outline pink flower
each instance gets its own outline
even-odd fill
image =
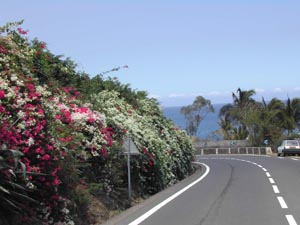
[[[107,155],[107,150],[104,148],[102,148],[101,152],[103,157],[106,157]]]
[[[24,35],[26,35],[28,32],[28,30],[26,31],[21,28],[17,28],[18,33]]]
[[[54,149],[55,148],[51,145],[47,144],[47,146],[48,150],[53,151]]]
[[[88,118],[88,120],[86,120],[90,123],[92,123],[96,120],[93,118]]]
[[[5,96],[5,91],[4,90],[0,90],[0,99],[3,99]]]
[[[5,111],[5,107],[1,105],[0,106],[0,113],[1,113]]]
[[[0,53],[7,54],[9,53],[5,46],[4,46],[0,44]]]
[[[53,181],[52,182],[53,185],[57,186],[62,182],[57,178]]]
[[[35,88],[34,84],[30,83],[31,84],[27,84],[27,88],[31,91],[34,91],[35,89]]]
[[[88,113],[89,112],[89,108],[85,107],[81,107],[81,108],[76,109],[76,112],[83,113]]]
[[[51,157],[47,154],[45,155],[41,158],[42,160],[46,161],[50,160]]]

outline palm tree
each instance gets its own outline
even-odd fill
[[[250,104],[255,103],[255,100],[251,97],[257,93],[253,90],[251,90],[245,91],[241,90],[241,88],[238,88],[237,91],[237,95],[234,93],[232,93],[233,101],[234,105],[241,109],[249,105]]]
[[[255,90],[244,91],[240,88],[238,88],[236,92],[236,94],[232,92],[233,104],[228,104],[223,106],[221,109],[219,114],[220,122],[219,124],[223,132],[223,134],[225,134],[224,138],[228,138],[232,139],[231,135],[228,134],[234,134],[236,135],[232,135],[236,138],[243,139],[248,135],[248,130],[244,124],[242,122],[245,117],[246,112],[247,114],[247,109],[248,107],[252,107],[257,105],[255,100],[251,97],[255,94]]]
[[[294,129],[298,127],[299,129],[300,121],[300,98],[295,98],[291,100],[289,97],[285,105],[285,108],[281,111],[280,116],[283,122],[283,127],[288,131],[288,135],[290,135],[293,131]]]

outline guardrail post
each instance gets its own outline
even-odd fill
[[[218,155],[218,148],[216,148],[216,155]]]
[[[228,148],[228,154],[231,154],[231,150],[232,149]]]

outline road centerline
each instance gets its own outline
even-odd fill
[[[277,194],[281,193],[280,192],[277,185],[272,185],[274,193]]]
[[[297,225],[297,223],[294,218],[293,215],[286,215],[286,218],[289,224],[290,225]]]
[[[275,184],[275,182],[273,178],[269,178],[269,180],[271,184]]]
[[[283,197],[282,196],[278,196],[277,198],[282,209],[287,209],[288,207]]]

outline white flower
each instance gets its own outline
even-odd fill
[[[23,117],[24,119],[25,113],[23,111],[19,111],[17,114],[18,118],[22,119]]]
[[[15,74],[11,74],[11,76],[10,80],[13,81],[17,81],[18,79],[17,75]]]
[[[60,211],[65,214],[69,214],[70,211],[66,208],[64,208]]]
[[[35,143],[33,138],[30,137],[27,142],[28,146],[31,146],[35,144],[33,143]]]

